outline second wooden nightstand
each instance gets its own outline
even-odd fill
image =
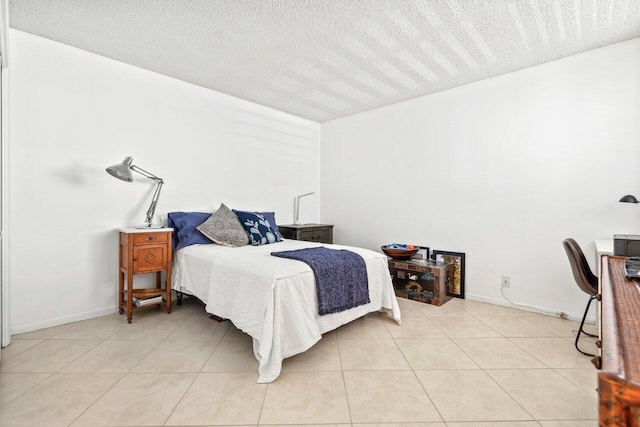
[[[307,241],[333,244],[333,225],[319,224],[304,224],[302,225],[279,225],[278,227],[283,237],[287,239]]]
[[[133,297],[144,299],[165,293],[167,314],[171,312],[171,274],[172,252],[172,228],[148,229],[123,228],[119,230],[120,239],[119,264],[119,311],[121,315],[126,308],[128,322],[131,324],[133,308]],[[156,288],[146,289],[133,289],[133,276],[147,273],[156,273]],[[166,284],[163,290],[161,286],[161,272],[166,271]],[[124,287],[125,274],[127,279],[127,288]]]

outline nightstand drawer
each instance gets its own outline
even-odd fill
[[[166,243],[168,239],[168,233],[148,233],[138,233],[133,235],[133,245],[162,243]]]
[[[330,230],[326,229],[304,230],[299,232],[299,240],[314,242],[330,242]]]
[[[280,225],[279,229],[283,237],[287,239],[324,243],[333,243],[333,225],[321,224],[311,224],[297,225]]]

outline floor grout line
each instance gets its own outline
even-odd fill
[[[29,375],[46,375],[46,376],[36,383],[32,385],[26,389],[10,400],[0,405],[0,409],[1,408],[9,404],[30,390],[44,381],[51,377],[54,374],[48,373],[39,373],[41,374],[35,373],[0,373],[0,377],[3,375],[11,375],[16,374],[20,375],[24,374]]]
[[[338,358],[340,365],[341,376],[342,376],[346,402],[347,402],[347,406],[349,414],[350,423],[353,424],[353,418],[351,410],[351,406],[349,400],[349,396],[347,390],[346,383],[346,379],[344,374],[345,372],[342,364],[342,360],[340,350],[340,344],[338,339],[337,338],[337,334],[335,334],[336,343],[337,347],[338,354]]]
[[[260,424],[261,419],[265,404],[267,395],[268,394],[271,383],[267,383],[265,389],[259,414],[258,413],[258,418],[256,424],[256,426],[259,426]]]
[[[127,374],[125,373],[126,374],[122,374],[120,378],[116,381],[101,394],[81,413],[70,422],[67,426],[71,426],[74,423],[85,413],[92,407],[114,387],[120,382],[122,381]],[[84,374],[87,375],[93,375],[91,374]],[[95,373],[92,374],[95,375]]]
[[[438,414],[442,422],[446,423],[445,419],[440,410],[435,403],[423,384],[420,380],[415,370],[413,368],[411,372],[412,372],[414,376],[414,377],[418,382],[425,393],[427,397]]]
[[[532,354],[524,348],[519,345],[511,339],[509,338],[505,338],[508,340],[514,345],[527,354],[537,360],[549,369],[553,369],[546,363],[539,358]]]
[[[162,424],[164,427],[169,420],[179,406],[182,401],[189,391],[197,379],[199,377],[200,373],[196,373],[193,379],[180,398],[173,408],[171,412],[167,417]]]

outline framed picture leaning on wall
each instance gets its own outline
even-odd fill
[[[438,250],[433,250],[433,254],[434,258],[440,255],[443,257],[444,261],[453,263],[453,267],[454,271],[453,275],[454,281],[452,288],[452,296],[464,299],[465,297],[465,253],[454,252]]]
[[[410,259],[415,260],[421,260],[425,261],[429,260],[430,256],[430,247],[414,246],[419,248],[418,252]]]

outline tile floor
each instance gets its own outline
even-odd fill
[[[284,361],[282,375],[272,384],[257,384],[257,361],[253,358],[251,340],[229,322],[217,323],[209,319],[198,301],[185,299],[184,306],[176,306],[171,316],[153,308],[137,311],[130,326],[123,316],[113,315],[14,336],[0,363],[0,426],[70,426],[279,425],[309,424],[374,426],[384,423],[389,427],[466,427],[508,426],[580,427],[597,426],[596,372],[587,357],[576,352],[572,342],[578,323],[468,300],[452,300],[440,308],[401,299],[403,326],[398,326],[384,313],[373,313],[331,332],[307,352]],[[584,347],[596,351],[592,341],[584,340]]]

